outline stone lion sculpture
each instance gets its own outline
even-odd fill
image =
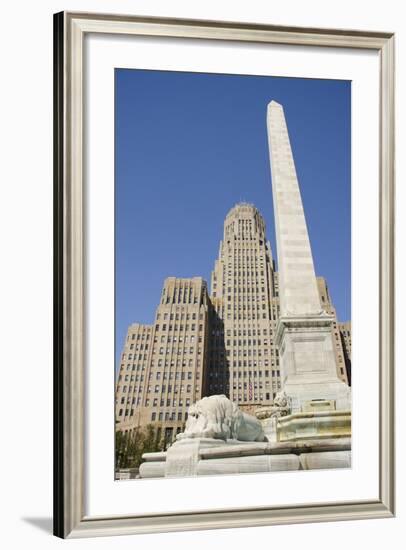
[[[226,440],[229,439],[234,439],[242,441],[265,441],[265,436],[260,421],[256,418],[241,411],[236,404],[231,401],[224,395],[212,395],[214,396],[205,397],[189,407],[185,431],[177,435],[177,440],[192,438],[210,438]]]
[[[273,402],[276,407],[284,408],[288,408],[290,405],[290,400],[288,396],[284,390],[281,390],[276,394]]]
[[[258,419],[264,419],[272,417],[279,417],[286,416],[290,414],[291,408],[291,403],[289,397],[283,389],[276,394],[272,405],[259,408],[255,414]]]

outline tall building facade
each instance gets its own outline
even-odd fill
[[[225,394],[243,410],[253,413],[259,406],[271,404],[276,394],[282,387],[279,354],[275,343],[276,329],[280,313],[278,277],[263,217],[254,205],[240,202],[230,210],[225,219],[223,235],[211,277],[211,290],[209,294],[206,282],[201,277],[183,278],[168,277],[165,281],[153,325],[134,324],[129,327],[122,352],[116,387],[116,430],[130,433],[149,424],[155,425],[168,443],[183,429],[189,405],[207,395]],[[332,331],[338,375],[343,382],[350,384],[351,366],[351,323],[339,323],[324,277],[316,277],[321,306],[328,314],[334,316]]]
[[[115,415],[116,423],[116,428],[125,431],[128,429],[132,429],[140,425],[143,419],[142,413],[145,400],[145,388],[150,369],[152,346],[154,330],[153,325],[144,325],[136,323],[131,325],[128,329],[120,359],[121,360],[116,387]]]
[[[332,303],[329,293],[326,281],[323,277],[317,277],[317,281],[322,308],[329,314],[334,316],[334,319],[332,327],[333,337],[337,368],[337,373],[340,379],[347,384],[349,384],[349,379],[350,375],[347,368],[348,364],[346,360],[346,354],[341,333],[341,325],[343,324],[338,322],[335,308]]]
[[[131,432],[140,427],[152,424],[157,427],[165,441],[172,441],[175,435],[183,429],[189,405],[202,398],[206,393],[205,389],[209,340],[209,318],[211,307],[208,295],[206,282],[200,277],[188,279],[170,277],[166,279],[156,312],[154,326],[133,324],[129,327],[122,355],[116,390],[116,430]]]
[[[279,308],[278,285],[270,244],[266,237],[264,220],[258,210],[251,204],[241,203],[232,208],[225,218],[223,239],[220,243],[219,256],[215,264],[211,279],[211,300],[214,310],[211,326],[211,339],[208,374],[208,394],[225,394],[241,408],[248,411],[255,409],[258,405],[271,403],[280,386],[280,378],[278,352],[274,343],[274,335]]]

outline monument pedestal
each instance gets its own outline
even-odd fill
[[[291,413],[325,410],[351,410],[351,389],[338,378],[332,333],[332,325],[334,318],[321,311],[319,314],[283,317],[279,318],[276,340],[279,350],[282,374],[282,386],[290,401]]]

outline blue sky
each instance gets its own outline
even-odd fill
[[[351,203],[350,158],[351,82],[344,81],[115,69],[115,227],[116,357],[120,354],[128,325],[134,322],[152,323],[164,280],[168,276],[188,277],[203,276],[210,284],[210,276],[222,237],[224,217],[234,204],[242,200],[255,204],[264,217],[275,259],[277,255],[274,230],[271,181],[266,129],[266,106],[273,99],[282,104],[284,108],[305,211],[317,274],[326,277],[339,320],[351,319]]]

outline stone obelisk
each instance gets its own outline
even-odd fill
[[[282,379],[282,387],[290,399],[292,413],[310,411],[322,408],[330,410],[350,410],[350,389],[338,377],[332,330],[333,317],[325,313],[321,307],[310,243],[299,186],[288,133],[283,107],[274,100],[268,105],[267,120],[277,247],[279,281],[280,315],[277,331],[277,343],[279,350]]]

